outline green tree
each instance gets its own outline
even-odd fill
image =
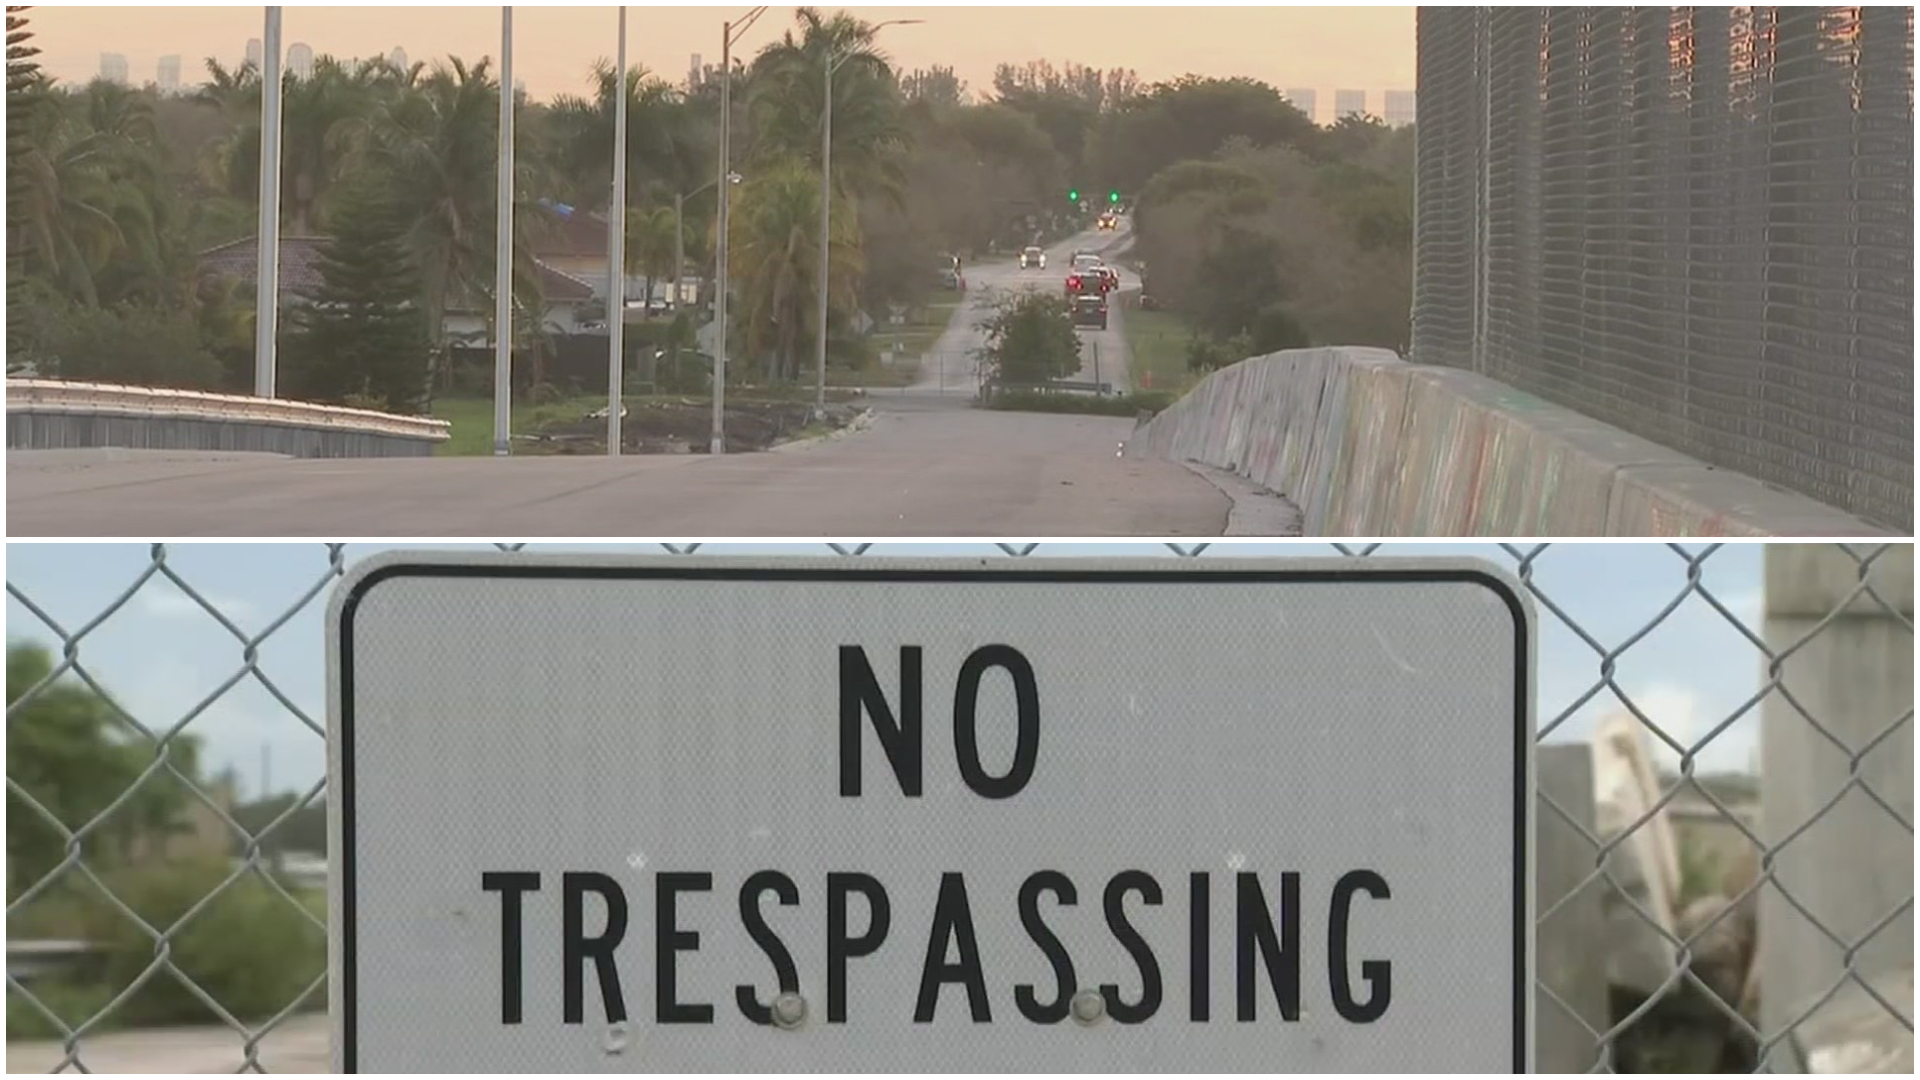
[[[401,238],[403,230],[382,188],[365,182],[346,193],[335,219],[334,236],[319,255],[322,285],[312,305],[296,311],[290,350],[296,359],[288,381],[297,396],[320,401],[343,402],[400,413],[418,413],[425,408],[430,377],[431,339],[422,310],[420,280]]]
[[[678,90],[637,64],[626,73],[627,117],[627,179],[630,207],[641,201],[633,193],[650,192],[662,199],[699,182],[688,183],[694,175],[707,175],[712,163],[703,152],[708,148],[691,130],[690,116]],[[595,210],[610,206],[617,78],[612,64],[603,59],[596,62],[590,77],[593,88],[592,97],[565,95],[553,102],[546,122],[551,134],[547,149],[553,160],[556,195],[568,203]]]
[[[1160,170],[1176,162],[1208,159],[1235,137],[1257,146],[1312,146],[1316,137],[1315,125],[1271,87],[1250,78],[1205,78],[1191,75],[1156,86],[1105,114],[1091,137],[1087,153],[1088,167],[1100,184],[1128,192],[1138,191]]]
[[[991,380],[997,383],[1024,386],[1037,385],[1076,374],[1080,366],[1080,345],[1066,301],[1055,293],[1022,291],[1000,302],[988,319],[979,325],[986,339],[979,355]]]
[[[342,61],[329,55],[317,56],[311,76],[303,79],[289,70],[283,74],[282,107],[281,220],[291,236],[314,235],[329,192],[347,169],[351,146],[379,96],[402,93],[401,79],[381,60]],[[259,73],[249,64],[230,72],[211,59],[207,60],[210,80],[197,95],[201,101],[220,110],[228,118],[229,132],[214,153],[224,192],[246,206],[258,208],[261,83]]]
[[[760,172],[743,184],[729,221],[734,259],[733,284],[739,295],[739,317],[748,350],[767,357],[769,379],[793,378],[798,372],[798,347],[815,330],[820,216],[820,188],[817,172],[792,159]],[[863,269],[857,242],[857,222],[852,206],[842,206],[832,216],[833,232],[829,239],[830,266],[829,299],[845,310],[853,309],[854,291]]]
[[[164,196],[155,167],[151,110],[139,94],[99,81],[78,95],[56,95],[27,112],[22,153],[9,163],[8,184],[10,197],[18,186],[18,213],[25,221],[19,254],[23,271],[46,279],[66,295],[91,305],[140,295],[143,282],[148,295],[166,291],[153,285],[164,261]],[[123,287],[117,292],[102,289],[117,279]]]
[[[499,87],[485,58],[471,66],[456,58],[420,79],[415,90],[378,101],[366,126],[358,163],[375,169],[389,189],[394,220],[403,223],[399,236],[422,282],[423,308],[441,375],[449,375],[445,315],[455,300],[491,297],[493,292]],[[520,321],[542,310],[537,274],[530,251],[532,239],[549,218],[534,192],[539,190],[537,166],[517,157],[513,288]]]
[[[6,305],[9,367],[12,371],[16,345],[20,340],[23,290],[26,279],[26,244],[29,220],[23,185],[18,182],[35,147],[30,136],[33,112],[45,104],[44,78],[34,58],[41,51],[30,43],[34,33],[28,29],[27,6],[6,6],[6,169],[10,182],[6,184],[7,222],[6,258],[8,291],[15,301]]]
[[[829,17],[813,7],[796,9],[797,38],[792,29],[754,58],[750,96],[756,136],[754,155],[756,165],[794,159],[810,163],[818,178],[828,63],[833,63],[832,178],[836,193],[854,197],[879,195],[898,201],[904,191],[907,142],[901,120],[901,93],[886,55],[875,47],[875,26],[842,11]]]
[[[205,345],[195,312],[188,309],[126,304],[102,308],[44,295],[23,314],[24,347],[42,373],[67,379],[183,389],[216,390],[228,384],[225,366]]]
[[[1282,297],[1283,288],[1278,267],[1278,246],[1269,236],[1236,231],[1225,234],[1201,261],[1196,283],[1194,312],[1201,327],[1221,339],[1249,330],[1259,312]]]
[[[185,806],[185,791],[164,772],[142,779],[155,764],[157,750],[123,725],[116,704],[73,678],[56,676],[52,652],[36,643],[14,642],[7,649],[7,814],[8,894],[10,902],[38,884],[66,859],[69,835],[85,829],[82,856],[108,862],[135,839],[175,827]],[[167,743],[166,761],[190,780],[197,774],[198,743],[185,733]],[[132,795],[105,819],[100,815],[131,789]]]

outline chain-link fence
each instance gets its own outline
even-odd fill
[[[1871,8],[1421,8],[1418,21],[1419,102],[1413,360],[1470,368],[1686,452],[1905,530],[1913,526],[1913,7]]]
[[[1025,557],[1156,552],[1170,558],[1264,555],[1478,554],[1509,567],[1533,593],[1539,613],[1537,931],[1534,1031],[1542,1071],[1797,1071],[1866,1045],[1887,1060],[1844,1058],[1841,1070],[1912,1070],[1912,546],[1409,545],[1367,546],[1065,544],[958,545],[968,553]],[[366,552],[343,545],[14,545],[8,548],[8,1052],[10,1069],[326,1071],[324,682],[321,616],[334,581]],[[693,554],[930,554],[924,545],[622,545],[619,550]],[[274,744],[278,761],[305,760],[276,785],[265,753],[253,777],[238,779],[255,739]]]

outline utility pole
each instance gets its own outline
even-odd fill
[[[730,56],[734,23],[726,22],[723,26],[722,73],[719,162],[717,182],[716,294],[715,298],[716,344],[712,376],[712,416],[709,453],[718,456],[725,453],[724,418],[724,386],[726,374],[727,306],[727,257],[728,193],[725,178],[729,172],[730,158],[731,65]]]
[[[282,113],[281,37],[282,9],[277,6],[266,7],[263,37],[259,214],[257,231],[255,395],[270,399],[275,397],[277,369],[277,314]]]
[[[609,224],[609,397],[607,427],[607,454],[616,458],[621,452],[625,286],[625,252],[627,117],[628,110],[626,44],[627,8],[622,6],[618,8],[617,65],[612,201]]]
[[[497,163],[495,340],[494,401],[494,456],[508,456],[510,451],[511,340],[513,189],[513,130],[514,98],[512,68],[512,7],[501,8],[502,59],[499,86],[500,107]]]
[[[817,283],[817,356],[815,421],[825,420],[825,398],[829,275],[830,271],[830,239],[829,234],[832,196],[831,149],[832,110],[833,103],[832,75],[839,62],[830,56],[824,66],[824,102],[822,132],[822,190],[821,232],[819,248],[819,271]]]

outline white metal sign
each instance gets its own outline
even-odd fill
[[[335,1055],[344,1071],[1516,1071],[1529,1065],[1532,611],[1519,585],[1487,564],[1455,560],[836,560],[393,555],[356,567],[336,593],[330,620]]]

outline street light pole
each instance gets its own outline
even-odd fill
[[[607,427],[608,457],[618,457],[621,451],[625,285],[625,235],[627,172],[627,117],[628,109],[626,47],[627,7],[618,8],[617,59],[612,207],[609,224],[609,397]]]
[[[276,358],[282,110],[281,41],[281,7],[269,5],[266,9],[263,39],[261,142],[259,217],[257,230],[255,395],[270,399],[275,396],[277,368]]]
[[[510,455],[511,314],[513,197],[513,125],[514,101],[511,48],[512,42],[512,7],[501,8],[502,59],[499,86],[500,108],[497,162],[495,348],[494,425],[495,431],[494,456]]]
[[[817,286],[817,320],[816,391],[815,420],[825,420],[825,398],[829,275],[830,271],[830,242],[829,233],[832,195],[831,170],[832,76],[840,61],[830,59],[824,66],[824,104],[822,134],[822,202],[821,229]]]
[[[729,204],[731,90],[731,46],[738,35],[744,33],[767,9],[762,6],[753,8],[739,22],[723,22],[723,36],[719,166],[715,181],[717,188],[716,302],[717,342],[713,364],[712,421],[710,451],[714,455],[724,454],[724,392],[727,358],[727,263]]]
[[[722,78],[717,203],[716,280],[715,315],[717,336],[712,375],[712,415],[710,439],[710,454],[720,455],[725,453],[724,420],[724,387],[726,371],[727,307],[727,255],[728,193],[724,180],[730,165],[729,143],[730,139],[731,77],[730,53],[733,23],[723,23]]]
[[[831,173],[831,143],[833,98],[832,81],[833,72],[853,54],[849,51],[836,56],[829,52],[823,61],[824,77],[824,100],[822,130],[822,196],[819,261],[817,289],[816,403],[814,412],[816,421],[825,418],[828,295],[830,268],[830,229],[832,192]],[[924,21],[916,19],[886,20],[873,26],[869,36],[888,26],[917,24]]]

